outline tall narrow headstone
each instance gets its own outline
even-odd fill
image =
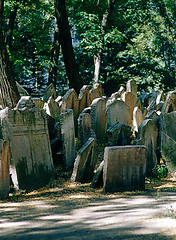
[[[62,112],[60,116],[61,132],[63,148],[63,157],[64,165],[66,169],[71,169],[73,166],[75,158],[76,151],[75,144],[75,132],[74,123],[73,110],[69,109],[66,109],[66,110]]]
[[[80,93],[78,99],[79,97],[79,113],[80,113],[86,108],[90,106],[90,102],[89,89],[87,85],[85,85],[81,88]]]
[[[126,91],[128,92],[132,92],[137,98],[137,85],[135,80],[129,80],[126,85]]]
[[[124,102],[128,105],[130,109],[131,121],[133,120],[133,111],[136,105],[136,96],[131,92],[127,92],[123,93],[121,97]]]
[[[140,108],[136,107],[135,107],[133,111],[133,123],[134,131],[138,132],[138,128],[141,124],[143,120],[142,110],[141,112]]]
[[[171,91],[167,94],[166,101],[165,100],[164,104],[162,108],[162,111],[161,111],[164,115],[164,113],[168,113],[174,111],[176,111],[176,90],[172,91]]]

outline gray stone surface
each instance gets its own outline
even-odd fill
[[[133,123],[134,131],[137,132],[138,132],[138,129],[144,119],[143,118],[142,112],[139,107],[135,107],[133,111]]]
[[[147,119],[143,121],[139,128],[138,136],[134,141],[134,145],[145,145],[147,149],[147,160],[146,171],[147,175],[150,175],[152,171],[152,170],[157,164],[157,159],[158,141],[158,129],[157,127],[151,119]]]
[[[39,108],[43,109],[44,105],[45,102],[40,98],[32,98],[32,99],[34,102],[36,107]]]
[[[43,101],[46,102],[48,101],[49,97],[53,97],[54,100],[56,97],[56,90],[53,84],[52,83],[44,90]]]
[[[21,110],[24,109],[22,110],[27,109],[34,108],[35,107],[35,103],[34,102],[30,96],[22,96],[20,100],[19,100],[15,109]]]
[[[92,188],[98,188],[103,186],[103,172],[104,164],[104,160],[103,160],[98,167],[99,168],[97,168],[92,180],[91,185]]]
[[[81,148],[78,152],[78,154],[75,160],[73,172],[71,178],[72,181],[81,182],[88,182],[92,179],[94,172],[95,165],[97,160],[96,145],[95,139],[93,138],[89,138],[88,140]]]
[[[176,141],[176,126],[175,128],[176,124],[176,111],[173,112],[161,115],[160,120],[160,127],[161,131],[162,131],[175,141]]]
[[[176,111],[176,90],[168,92],[166,99],[162,108],[162,113],[165,114],[163,113],[168,113],[174,111]]]
[[[126,91],[128,92],[132,92],[136,97],[137,95],[137,85],[135,80],[129,80],[126,85]]]
[[[130,92],[124,92],[121,97],[124,102],[128,105],[130,109],[131,121],[133,120],[133,111],[136,105],[136,97],[134,93]]]
[[[90,103],[89,88],[87,85],[85,85],[81,88],[80,93],[78,97],[79,99],[79,113],[81,113],[85,108],[89,107],[91,103]]]
[[[50,115],[56,122],[59,121],[60,117],[61,111],[62,110],[58,103],[51,97],[50,97],[46,103],[45,103],[43,108],[49,116]]]
[[[121,147],[106,147],[104,153],[104,159],[103,182],[103,190],[106,192],[114,192],[130,190],[144,190],[145,188],[145,183],[146,163],[147,149],[143,146],[123,146]]]
[[[103,96],[102,98],[98,98],[94,100],[93,101],[91,105],[91,113],[90,111],[91,118],[91,122],[92,128],[96,135],[97,140],[105,141],[104,140],[106,135],[107,125],[106,105],[106,100]]]
[[[50,145],[49,138],[47,122],[44,111],[42,109],[38,109],[22,110],[23,111],[15,110],[10,110],[7,108],[0,112],[1,125],[3,137],[3,139],[9,141],[10,151],[10,170],[14,186],[17,190],[20,189],[32,189],[40,187],[47,183],[53,175],[54,171],[53,162]]]
[[[99,98],[103,96],[103,93],[101,85],[97,83],[98,84],[94,84],[93,86],[89,91],[90,102],[91,104],[93,100],[97,98]]]
[[[9,142],[5,141],[4,142],[1,138],[0,143],[0,198],[1,200],[4,199],[8,198],[9,194],[10,182],[10,159],[9,146]]]
[[[119,90],[111,95],[112,100],[114,98],[119,99],[117,98],[121,98],[122,95],[125,91],[125,89],[122,85]]]
[[[107,132],[108,146],[118,146],[129,145],[131,143],[132,131],[130,126],[122,122],[120,122],[113,125],[113,126],[107,129]]]
[[[66,169],[71,169],[73,166],[75,158],[76,153],[75,138],[74,118],[73,114],[73,110],[69,109],[66,109],[65,111],[61,113],[60,118],[61,132],[63,148],[63,157],[64,165]]]
[[[129,125],[131,125],[132,124],[130,112],[130,108],[129,107],[124,101],[120,100],[114,99],[111,103],[107,104],[107,109],[106,107],[107,115],[107,119],[108,117],[107,124],[108,128],[112,126],[116,123],[119,122],[123,122]]]

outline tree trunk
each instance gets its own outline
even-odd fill
[[[72,40],[70,31],[68,18],[65,4],[65,0],[55,0],[55,8],[57,21],[59,32],[59,41],[61,45],[63,55],[65,66],[66,71],[69,81],[69,86],[70,88],[74,88],[77,93],[78,93],[82,86],[81,79],[78,68],[75,58],[72,44]]]
[[[51,50],[52,60],[53,65],[49,70],[49,77],[48,82],[50,85],[52,82],[55,87],[56,88],[57,73],[57,69],[59,53],[60,49],[59,36],[59,32],[57,22],[56,24],[54,38],[52,52]]]
[[[108,5],[108,7],[103,15],[101,26],[101,34],[104,39],[105,33],[106,35],[106,30],[109,19],[113,9],[116,2],[116,0],[111,0]],[[101,61],[102,61],[103,49],[102,48],[98,49],[98,51],[97,56],[95,56],[94,61],[94,67],[95,65],[94,74],[94,84],[99,82],[100,73]],[[104,46],[104,41],[103,44]]]
[[[12,72],[8,56],[5,45],[4,40],[2,29],[3,18],[3,14],[4,0],[0,0],[0,98],[2,107],[5,108],[5,107],[14,108],[20,98],[18,90],[16,84],[12,75]]]

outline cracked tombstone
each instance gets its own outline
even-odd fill
[[[131,120],[130,109],[129,107],[124,101],[120,100],[114,99],[111,103],[107,104],[106,110],[107,114],[107,124],[108,128],[112,126],[116,123],[119,122],[123,122],[129,125],[131,125],[132,121]]]
[[[78,154],[75,160],[72,176],[71,175],[71,180],[75,182],[80,182],[82,183],[91,181],[93,176],[94,172],[95,165],[97,161],[96,144],[95,139],[93,138],[89,138],[87,142],[79,149]]]
[[[75,158],[76,153],[75,138],[75,137],[74,118],[72,109],[67,109],[61,113],[60,118],[61,136],[62,140],[63,158],[64,167],[67,169],[71,169],[73,166]]]
[[[113,125],[113,126],[107,129],[108,146],[118,146],[129,145],[131,142],[132,131],[130,126],[122,122],[120,122]]]
[[[157,160],[158,142],[158,129],[157,127],[151,119],[145,119],[139,127],[138,137],[134,140],[134,145],[145,145],[147,149],[147,161],[146,170],[146,174],[149,175],[151,174],[152,170],[157,164]]]
[[[85,85],[81,88],[80,93],[78,97],[79,99],[79,113],[80,113],[86,108],[90,106],[90,100],[89,93],[89,89],[87,85]]]
[[[44,110],[40,109],[33,108],[29,109],[25,107],[21,108],[19,106],[23,106],[19,104],[18,105],[19,110],[11,110],[7,108],[1,111],[0,112],[0,116],[3,139],[9,141],[10,151],[10,171],[13,183],[16,190],[23,189],[31,190],[45,185],[53,177],[54,171],[53,161],[51,151],[47,122]]]
[[[10,178],[10,173],[9,175],[10,169],[10,159],[9,148],[9,144],[8,142],[1,139],[0,140],[0,199],[2,200],[8,198],[9,194]]]
[[[106,99],[104,97],[100,98],[94,99],[90,107],[91,107],[91,113],[90,111],[91,119],[91,124],[92,128],[96,135],[96,139],[101,142],[105,140],[106,133],[107,127],[107,123],[106,106]]]
[[[104,192],[114,192],[123,191],[130,190],[128,191],[135,190],[144,190],[145,188],[146,161],[147,152],[145,146],[122,146],[120,147],[114,146],[112,147],[106,147],[104,153],[104,158],[103,181],[103,188]]]

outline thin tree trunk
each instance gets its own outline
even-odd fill
[[[103,15],[101,26],[101,34],[104,39],[105,33],[106,35],[106,30],[109,19],[113,9],[116,2],[116,0],[111,0],[108,5],[108,7]],[[104,49],[100,48],[98,50],[97,56],[95,56],[94,61],[94,68],[95,66],[94,73],[94,84],[99,82],[100,72],[101,62],[102,60],[103,50]],[[104,46],[104,41],[103,44]]]
[[[16,84],[12,75],[12,72],[9,59],[8,56],[5,45],[4,40],[3,31],[2,33],[3,14],[4,0],[0,0],[0,96],[2,107],[6,107],[13,108],[15,107],[17,103],[20,98]]]
[[[77,93],[78,93],[82,86],[81,79],[78,68],[75,58],[72,43],[72,41],[69,24],[66,8],[65,4],[65,0],[55,0],[55,8],[57,21],[59,32],[59,41],[61,45],[64,60],[66,72],[69,80],[69,86],[70,88],[74,88]]]
[[[52,82],[56,89],[57,72],[57,68],[59,55],[60,48],[59,37],[59,32],[57,22],[56,24],[54,36],[53,47],[51,53],[52,57],[52,61],[53,65],[49,71],[49,77],[48,82],[50,85]]]

